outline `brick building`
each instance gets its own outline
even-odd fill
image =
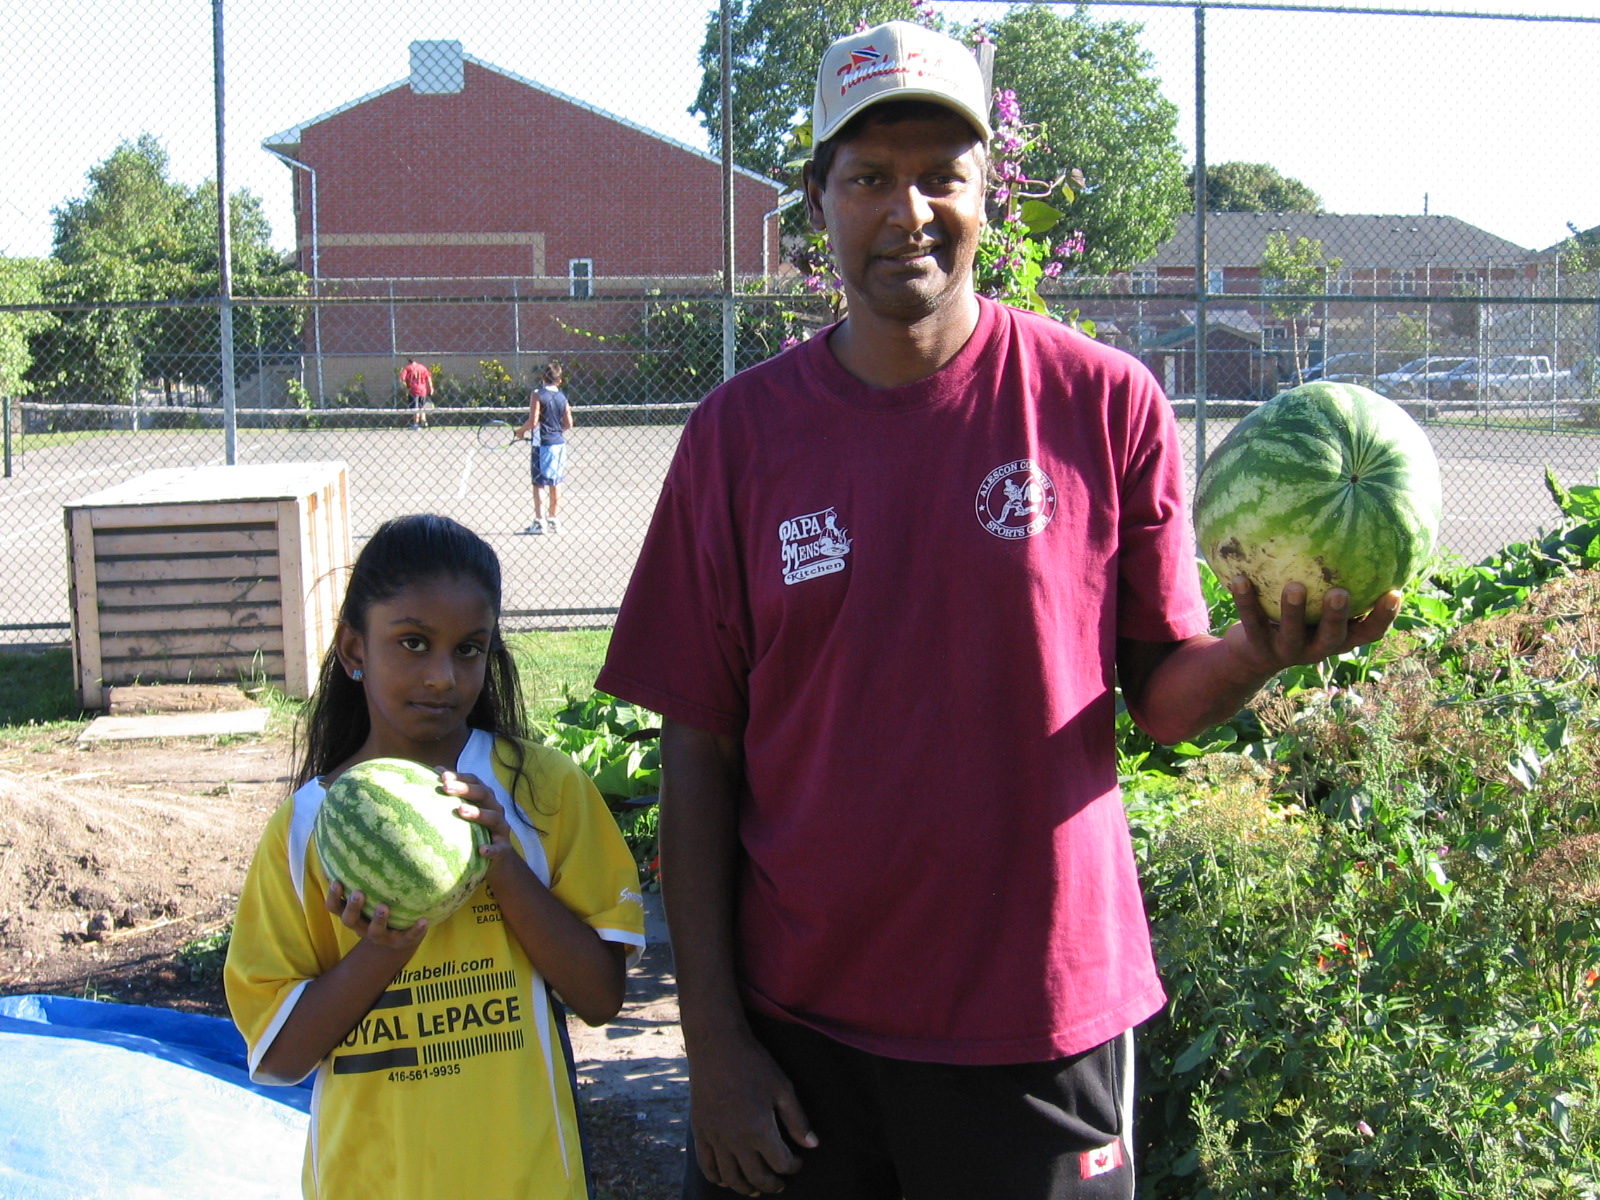
[[[308,355],[317,358],[331,394],[358,371],[380,380],[412,354],[450,370],[470,371],[487,357],[499,358],[520,378],[550,353],[579,354],[596,344],[569,329],[613,334],[633,320],[639,306],[615,302],[655,291],[675,295],[717,292],[722,264],[721,160],[464,52],[457,41],[413,41],[408,77],[262,140],[293,172],[299,266],[326,299],[306,333]],[[735,273],[760,276],[777,271],[779,183],[743,168],[734,169]],[[453,303],[422,303],[442,296]]]
[[[1297,369],[1339,352],[1367,352],[1376,370],[1385,354],[1407,346],[1406,359],[1428,353],[1473,355],[1497,351],[1551,353],[1547,332],[1516,302],[1496,307],[1493,298],[1532,294],[1540,274],[1536,253],[1453,217],[1437,215],[1372,215],[1212,212],[1207,214],[1207,391],[1213,397],[1258,399],[1269,396],[1296,378]],[[1174,232],[1147,260],[1107,282],[1127,295],[1084,306],[1087,314],[1116,331],[1117,343],[1145,360],[1173,395],[1192,394],[1196,384],[1195,218],[1189,212],[1178,216]],[[1274,234],[1295,246],[1302,237],[1316,244],[1331,266],[1311,289],[1328,297],[1299,311],[1253,298],[1274,291],[1273,281],[1263,277],[1262,259]],[[1481,297],[1484,303],[1456,302]]]

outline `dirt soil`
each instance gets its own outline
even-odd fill
[[[179,955],[182,948],[226,929],[262,826],[288,790],[288,737],[270,731],[262,736],[80,743],[73,728],[0,741],[0,994],[44,992],[227,1016],[220,982]],[[656,896],[648,898],[652,945],[630,978],[629,998],[619,1018],[598,1030],[570,1021],[598,1200],[665,1200],[677,1196],[687,1109],[687,1078],[678,1026],[671,956]]]

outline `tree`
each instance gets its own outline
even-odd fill
[[[1283,175],[1269,164],[1232,161],[1208,167],[1206,174],[1206,209],[1213,212],[1273,212],[1320,213],[1324,211],[1321,197],[1304,183]],[[1188,188],[1192,195],[1194,172],[1190,170]]]
[[[28,394],[33,388],[26,378],[33,363],[30,339],[54,324],[56,317],[44,311],[22,311],[18,312],[0,312],[0,396],[17,397]],[[0,258],[0,305],[27,305],[40,303],[43,298],[43,286],[52,266],[47,260],[28,258]]]
[[[1149,72],[1154,60],[1137,43],[1141,25],[1125,22],[1097,22],[1081,9],[1064,16],[1039,2],[1008,12],[988,33],[996,46],[994,87],[1014,91],[1024,120],[1044,125],[1044,143],[1029,161],[1030,174],[1048,180],[1078,169],[1088,181],[1071,206],[1070,224],[1082,233],[1083,248],[1073,266],[1087,275],[1124,268],[1149,256],[1171,234],[1175,217],[1187,205],[1181,150],[1176,140],[1177,108],[1160,95],[1159,83]],[[733,13],[733,149],[736,162],[781,178],[791,151],[791,130],[809,116],[814,86],[813,68],[832,39],[858,23],[919,18],[914,6],[901,0],[746,0]],[[693,108],[717,146],[720,132],[720,33],[714,16],[701,52],[703,83]]]
[[[169,178],[169,157],[157,138],[145,133],[121,145],[87,173],[88,189],[55,210],[54,271],[44,294],[48,300],[71,305],[211,299],[219,293],[216,182],[190,188]],[[35,338],[33,382],[63,397],[131,402],[142,384],[159,379],[170,395],[175,383],[190,382],[214,389],[219,382],[218,321],[214,305],[152,305],[148,307],[92,307],[64,314],[58,323]],[[269,246],[270,229],[258,198],[245,191],[228,197],[236,296],[304,295],[305,278],[289,268]],[[295,308],[243,309],[235,326],[236,345],[289,350],[297,345],[300,316]]]
[[[1046,4],[1031,4],[1008,12],[993,28],[996,87],[1014,90],[1025,120],[1042,124],[1047,147],[1030,159],[1029,170],[1036,178],[1051,179],[1077,169],[1087,181],[1068,210],[1068,224],[1081,234],[1082,249],[1073,266],[1079,273],[1094,275],[1124,269],[1149,257],[1172,233],[1176,216],[1187,207],[1181,148],[1176,139],[1178,108],[1161,95],[1159,82],[1150,72],[1154,60],[1137,42],[1142,25],[1121,21],[1097,22],[1081,7],[1064,16]]]
[[[1342,267],[1342,259],[1326,257],[1322,240],[1298,237],[1292,246],[1286,233],[1270,232],[1259,269],[1264,291],[1291,294],[1306,295],[1325,292],[1328,275]],[[1307,299],[1286,299],[1269,303],[1269,312],[1289,323],[1297,383],[1303,381],[1304,364],[1300,337],[1302,320],[1313,312],[1314,301]]]
[[[909,0],[742,0],[733,6],[731,33],[733,72],[732,105],[733,159],[741,165],[782,179],[794,124],[809,117],[814,87],[814,68],[832,39],[863,23],[869,26],[890,20],[913,20],[917,16]],[[721,36],[718,13],[713,8],[699,58],[703,81],[690,112],[699,116],[715,151],[721,152]]]

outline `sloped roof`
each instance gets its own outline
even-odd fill
[[[1207,328],[1226,331],[1246,340],[1260,344],[1263,340],[1263,328],[1253,314],[1244,309],[1207,309]],[[1186,323],[1175,328],[1142,340],[1140,344],[1152,348],[1164,348],[1187,343],[1196,337],[1198,310],[1190,308],[1181,310],[1179,315]]]
[[[707,161],[720,165],[721,159],[714,155],[533,80],[469,54],[463,54],[464,61],[628,128]],[[297,158],[304,130],[410,84],[409,76],[363,95],[263,139],[261,144],[264,149]],[[780,182],[758,172],[735,165],[736,172],[780,190],[784,187]]]
[[[1211,212],[1206,215],[1207,260],[1211,269],[1258,267],[1270,233],[1285,233],[1293,244],[1300,237],[1321,241],[1325,257],[1341,259],[1345,268],[1421,266],[1425,264],[1480,267],[1532,261],[1533,252],[1454,217],[1438,215],[1365,215]],[[1192,212],[1179,216],[1173,236],[1163,243],[1152,258],[1138,265],[1143,269],[1193,267],[1195,259],[1195,220]]]

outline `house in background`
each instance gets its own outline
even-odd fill
[[[410,76],[262,140],[293,172],[299,268],[314,280],[316,294],[343,301],[319,307],[305,337],[330,393],[358,372],[386,381],[409,354],[470,373],[483,358],[500,357],[523,378],[549,354],[578,355],[599,344],[568,327],[605,334],[624,328],[639,306],[600,303],[607,297],[640,296],[653,289],[673,294],[718,292],[722,266],[721,160],[466,53],[458,41],[411,42]],[[761,276],[777,271],[779,182],[742,168],[734,169],[735,271]],[[419,304],[421,297],[457,297],[457,303]],[[343,302],[364,295],[378,301],[370,306]]]
[[[1206,218],[1208,394],[1225,397],[1260,398],[1293,381],[1297,349],[1302,367],[1338,352],[1366,350],[1376,361],[1406,316],[1408,337],[1420,336],[1430,352],[1476,352],[1486,329],[1501,317],[1489,304],[1460,303],[1461,298],[1529,293],[1539,273],[1534,252],[1450,216],[1207,212]],[[1178,217],[1174,232],[1151,257],[1114,281],[1129,292],[1125,299],[1097,302],[1126,334],[1124,347],[1143,358],[1173,395],[1193,392],[1194,377],[1196,237],[1193,212]],[[1330,300],[1293,315],[1262,301],[1230,301],[1229,295],[1273,292],[1275,281],[1262,277],[1262,259],[1273,234],[1285,235],[1292,249],[1302,237],[1320,244],[1323,260],[1339,262],[1313,290],[1327,292]]]

